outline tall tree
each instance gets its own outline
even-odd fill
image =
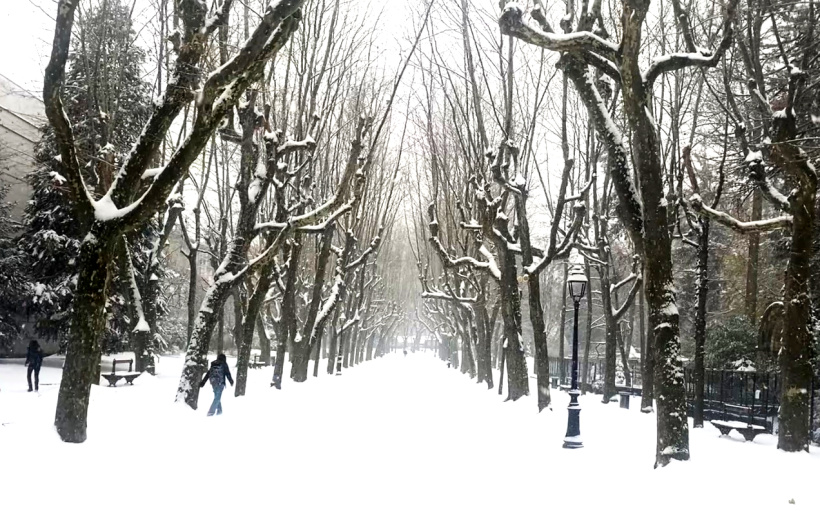
[[[644,289],[649,308],[649,324],[654,340],[656,398],[658,405],[657,425],[656,466],[664,466],[674,459],[686,460],[689,456],[688,431],[682,361],[680,357],[679,317],[677,308],[671,257],[671,236],[668,229],[669,207],[664,192],[665,179],[661,162],[661,142],[651,106],[654,82],[664,74],[685,68],[714,66],[730,45],[736,0],[730,0],[723,26],[723,37],[714,51],[698,48],[687,16],[679,16],[676,20],[687,51],[657,57],[644,70],[640,52],[645,50],[643,29],[651,3],[643,0],[622,0],[620,38],[618,43],[610,39],[602,18],[602,3],[583,4],[576,22],[574,13],[561,22],[569,36],[555,34],[539,1],[531,15],[537,26],[524,19],[524,13],[517,3],[507,3],[500,19],[501,32],[562,54],[558,65],[572,81],[606,149],[614,186],[619,200],[618,213],[644,265]],[[605,104],[592,70],[593,66],[619,84],[623,108],[631,133],[631,158],[622,134]],[[630,157],[634,162],[630,170]]]
[[[233,0],[222,0],[210,18],[205,3],[194,0],[180,0],[176,14],[182,22],[182,31],[176,34],[176,58],[171,79],[143,124],[142,133],[117,169],[105,194],[97,199],[87,185],[79,158],[78,141],[63,102],[63,92],[78,0],[59,0],[55,22],[55,30],[50,59],[45,73],[43,95],[47,117],[54,131],[60,157],[60,173],[70,191],[79,222],[90,228],[80,244],[77,278],[65,366],[58,397],[55,424],[60,437],[67,442],[83,442],[86,438],[87,417],[90,388],[100,355],[100,341],[105,324],[103,311],[109,290],[115,253],[123,235],[141,230],[164,205],[169,195],[197,158],[222,120],[243,92],[262,75],[268,59],[285,44],[298,25],[302,0],[281,0],[268,6],[251,36],[229,61],[202,80],[200,76],[200,62],[213,32],[227,20]],[[176,117],[189,104],[196,105],[196,119],[185,139],[161,168],[146,175],[164,139]]]
[[[64,111],[73,123],[78,163],[86,169],[85,184],[94,197],[101,197],[110,187],[116,167],[127,154],[150,110],[150,88],[142,79],[141,71],[146,53],[134,44],[136,33],[131,23],[130,9],[119,0],[107,0],[85,13],[78,21],[78,39],[69,51]],[[28,262],[26,267],[32,283],[26,310],[35,317],[37,331],[45,337],[67,339],[81,242],[90,227],[78,219],[65,177],[60,174],[61,163],[54,128],[46,125],[35,153],[38,167],[27,177],[35,192],[25,211],[24,228],[18,243]],[[106,325],[101,347],[107,350],[127,348],[137,324],[126,302],[129,298],[129,275],[119,262],[112,270],[113,293],[107,298]],[[149,223],[144,229],[134,234],[130,250],[138,266],[144,266],[146,249],[157,228],[155,223]]]
[[[810,391],[813,379],[812,358],[815,346],[813,341],[812,294],[816,294],[818,281],[812,266],[817,257],[815,251],[818,174],[816,168],[800,142],[803,131],[812,126],[811,111],[816,100],[815,88],[806,85],[818,48],[813,32],[818,18],[813,2],[797,10],[796,16],[785,16],[769,2],[748,1],[746,7],[746,34],[735,43],[743,66],[742,73],[750,99],[748,108],[741,106],[732,89],[735,74],[729,70],[724,73],[723,109],[735,125],[735,135],[744,163],[746,176],[780,215],[756,221],[744,222],[704,204],[699,196],[693,196],[692,204],[699,213],[740,233],[750,234],[782,229],[790,230],[789,260],[784,275],[783,300],[776,305],[783,317],[782,336],[779,363],[782,378],[779,415],[778,448],[791,452],[808,450],[810,422]],[[772,56],[767,56],[762,36],[767,31],[775,42]],[[784,195],[771,177],[773,169],[792,191]],[[781,68],[778,73],[768,73],[767,65],[779,61]],[[762,126],[754,128],[753,119]],[[791,33],[795,38],[786,40]]]

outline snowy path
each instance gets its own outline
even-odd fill
[[[582,431],[586,448],[573,451],[560,448],[566,424],[565,393],[555,393],[555,410],[538,415],[532,396],[512,405],[424,353],[392,355],[347,371],[342,377],[321,377],[300,385],[287,381],[282,393],[268,389],[269,370],[252,371],[248,398],[225,397],[223,417],[205,418],[212,394],[206,388],[196,412],[172,404],[180,360],[164,358],[159,378],[141,377],[133,388],[94,387],[88,442],[77,446],[60,443],[51,425],[58,386],[43,385],[40,396],[26,393],[22,366],[0,363],[0,529],[109,529],[381,529],[556,529],[621,529],[628,521],[633,529],[723,529],[745,521],[750,529],[808,527],[820,497],[820,452],[790,456],[774,450],[775,438],[764,434],[751,444],[719,437],[712,427],[692,433],[692,461],[653,471],[654,417],[601,404],[596,396],[582,397]],[[60,371],[44,367],[41,382],[55,385]]]

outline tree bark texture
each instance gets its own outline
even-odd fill
[[[701,230],[698,242],[698,257],[696,286],[697,294],[697,310],[695,318],[695,346],[693,380],[694,385],[693,428],[703,428],[704,416],[705,368],[705,350],[708,286],[709,233],[710,229],[710,220],[704,216],[700,216],[700,223]]]
[[[757,318],[758,279],[759,261],[760,234],[756,232],[749,234],[748,247],[748,256],[746,273],[745,310],[746,315],[752,325],[756,324]],[[756,221],[762,219],[762,194],[756,186],[753,193],[752,206],[752,215],[750,221]]]
[[[93,228],[80,247],[79,272],[72,310],[72,322],[66,358],[58,396],[55,423],[58,434],[64,442],[82,443],[86,440],[87,416],[91,386],[94,382],[101,355],[100,343],[105,327],[105,305],[111,274],[111,264],[115,261],[116,239],[109,237],[104,239],[98,237]]]

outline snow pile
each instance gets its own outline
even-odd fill
[[[205,417],[212,395],[209,385],[203,390],[197,412],[173,403],[182,358],[162,357],[157,378],[142,374],[133,386],[93,387],[88,441],[81,445],[61,444],[52,426],[61,362],[48,357],[42,372],[40,394],[26,392],[23,362],[0,360],[0,449],[4,457],[0,486],[2,529],[108,529],[114,520],[117,529],[328,529],[395,530],[603,529],[627,527],[631,529],[811,529],[818,497],[815,478],[820,477],[820,452],[787,454],[775,450],[776,438],[764,434],[747,444],[738,436],[720,437],[713,426],[692,432],[692,460],[653,471],[655,415],[640,413],[637,399],[629,411],[600,403],[600,396],[580,396],[583,450],[562,449],[569,397],[553,390],[554,408],[538,415],[533,395],[512,404],[437,360],[431,351],[402,354],[398,353],[344,371],[341,377],[327,376],[323,359],[319,378],[298,385],[286,380],[281,392],[270,389],[271,367],[249,372],[248,397],[234,399],[232,387],[224,392],[222,417]]]

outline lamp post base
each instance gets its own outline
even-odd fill
[[[583,445],[580,433],[580,413],[581,409],[577,399],[581,391],[572,388],[569,392],[571,399],[568,409],[568,423],[565,437],[563,447],[572,449],[583,448]]]
[[[576,449],[583,448],[583,444],[581,440],[576,440],[573,438],[564,438],[563,448]]]

